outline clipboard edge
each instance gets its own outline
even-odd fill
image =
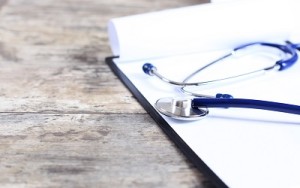
[[[112,59],[118,58],[118,56],[105,57],[105,61],[113,72],[129,90],[139,103],[154,120],[156,123],[163,131],[169,138],[179,149],[187,158],[199,171],[207,176],[209,180],[210,180],[219,188],[229,188],[201,159],[184,141],[161,116],[144,97],[134,85],[127,77],[117,66]]]

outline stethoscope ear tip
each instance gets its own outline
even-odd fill
[[[145,63],[142,68],[144,72],[145,73],[152,76],[153,75],[153,71],[156,70],[156,67],[150,63]]]

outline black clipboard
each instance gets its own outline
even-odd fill
[[[184,141],[161,116],[144,97],[141,93],[135,86],[127,77],[116,65],[114,61],[115,57],[112,56],[105,58],[105,61],[113,72],[130,91],[133,95],[147,112],[155,121],[164,132],[175,144],[182,152],[195,166],[198,169],[203,173],[219,188],[229,188],[201,159]]]

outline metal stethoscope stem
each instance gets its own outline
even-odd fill
[[[278,44],[268,43],[262,43],[256,42],[258,43],[251,43],[244,45],[238,47],[234,49],[229,53],[215,60],[204,66],[192,73],[186,78],[181,82],[178,81],[174,81],[165,77],[158,73],[157,68],[153,65],[150,63],[145,63],[143,66],[143,71],[147,74],[151,76],[155,76],[162,80],[163,81],[173,85],[186,87],[184,86],[200,86],[217,83],[224,82],[235,79],[239,79],[240,78],[263,73],[268,71],[279,70],[284,70],[288,68],[294,64],[297,60],[298,56],[296,52],[293,48],[292,46],[286,45],[288,46]],[[200,82],[186,82],[189,80],[197,74],[207,68],[225,59],[238,53],[238,51],[254,45],[258,45],[270,47],[275,48],[280,50],[286,54],[290,55],[290,58],[289,58],[282,60],[277,61],[274,65],[261,69],[238,75],[232,76],[225,78],[206,81]]]
[[[182,86],[181,89],[183,92],[185,87],[190,86],[201,86],[219,84],[226,83],[232,81],[249,77],[263,74],[267,72],[274,71],[280,70],[280,66],[278,64],[258,70],[254,71],[225,78],[212,80],[200,82],[186,82],[192,77],[206,68],[213,64],[211,63],[210,62],[209,66],[202,67],[202,68],[196,71],[187,77],[184,81],[180,82],[174,81],[165,77],[158,73],[157,68],[151,64],[149,63],[145,63],[142,69],[147,70],[143,72],[145,72],[151,76],[155,76],[167,83],[178,86]],[[199,97],[215,97],[219,98],[220,94],[215,96],[210,96],[197,93],[192,93],[188,92],[192,95]],[[214,61],[214,64],[215,63],[221,60],[222,59],[218,59],[218,61]]]

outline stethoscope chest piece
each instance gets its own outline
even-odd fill
[[[162,98],[158,100],[157,100],[155,104],[155,108],[161,113],[169,117],[171,117],[175,119],[184,120],[197,120],[201,118],[202,118],[208,114],[208,110],[206,107],[205,109],[199,108],[193,108],[191,104],[192,99],[188,98],[177,98],[179,99],[173,98]]]

